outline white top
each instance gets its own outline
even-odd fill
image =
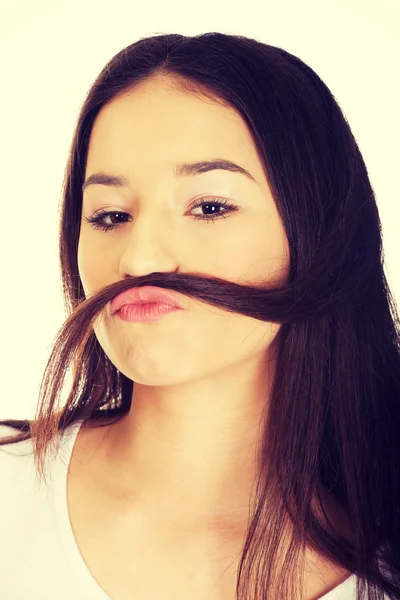
[[[82,422],[78,421],[64,431],[60,437],[60,442],[54,462],[49,462],[49,482],[47,487],[36,483],[31,439],[15,444],[0,446],[0,545],[0,597],[9,600],[82,600],[112,600],[94,578],[86,565],[76,542],[69,518],[67,503],[67,471],[75,440]],[[354,574],[324,596],[320,600],[356,600],[356,577]],[[1,425],[0,436],[8,436],[17,430]]]

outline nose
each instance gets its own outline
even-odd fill
[[[162,223],[156,224],[156,216],[147,214],[147,219],[143,217],[141,220],[137,217],[135,223],[132,224],[128,234],[122,245],[121,255],[119,261],[119,269],[121,277],[128,276],[138,277],[153,273],[170,273],[177,272],[179,269],[176,244],[174,244],[172,228],[166,227],[165,218]]]

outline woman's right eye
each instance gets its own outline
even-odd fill
[[[94,229],[100,229],[106,232],[115,228],[118,228],[121,222],[117,223],[107,224],[103,222],[104,217],[108,217],[116,215],[121,216],[130,216],[129,214],[124,212],[118,211],[106,211],[102,210],[94,216],[88,218],[84,218],[85,221],[91,224]]]

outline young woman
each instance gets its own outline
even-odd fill
[[[384,275],[380,218],[364,161],[346,119],[328,88],[310,67],[287,51],[240,36],[211,33],[191,37],[173,34],[142,39],[121,51],[106,65],[91,88],[79,116],[66,171],[60,230],[60,255],[67,314],[44,374],[35,420],[3,420],[0,458],[1,496],[1,597],[109,600],[188,600],[297,600],[400,599],[400,333],[397,309]],[[72,387],[62,408],[58,404],[68,374]]]

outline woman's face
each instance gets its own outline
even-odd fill
[[[246,124],[235,110],[176,89],[165,79],[158,77],[104,106],[95,121],[90,138],[85,178],[98,172],[126,178],[128,187],[116,187],[94,184],[84,190],[78,254],[78,267],[86,297],[127,275],[138,277],[156,272],[193,273],[206,276],[212,275],[244,285],[262,285],[271,280],[280,285],[288,278],[289,254],[287,239],[259,157]],[[255,360],[265,361],[267,352],[280,329],[280,324],[267,323],[239,314],[234,314],[187,296],[181,296],[185,309],[171,312],[158,321],[132,323],[115,317],[107,310],[95,329],[100,344],[114,365],[133,381],[147,385],[175,385],[218,375],[235,376],[240,366]],[[218,158],[232,161],[248,171],[255,180],[240,173],[218,169],[191,176],[174,174],[175,165]],[[84,220],[101,209],[126,213],[126,217],[102,217],[103,224],[121,223],[109,232],[96,229]],[[192,206],[202,200],[206,203],[219,201],[227,205],[202,208]]]

